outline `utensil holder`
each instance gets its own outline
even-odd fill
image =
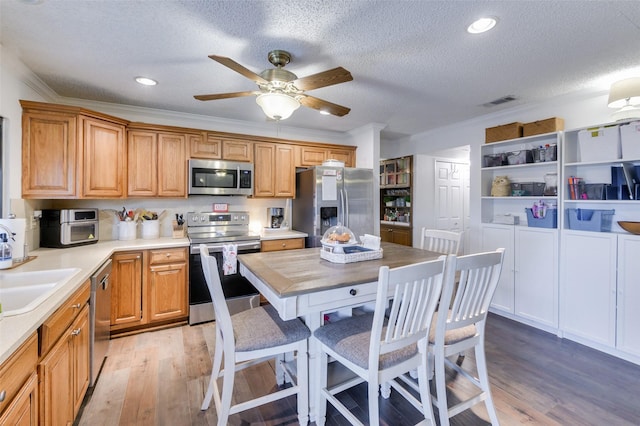
[[[177,221],[173,220],[175,221],[172,221],[172,238],[184,238],[185,236],[185,229],[184,225],[178,225]]]
[[[159,220],[146,220],[142,222],[142,239],[154,239],[159,238]]]
[[[137,223],[134,221],[121,221],[118,225],[118,240],[136,240],[136,232],[137,226],[136,228]]]

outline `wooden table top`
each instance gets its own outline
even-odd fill
[[[387,266],[392,268],[425,261],[437,259],[441,254],[406,246],[383,242],[381,246],[383,250],[383,257],[379,259],[344,264],[332,263],[319,257],[321,248],[315,248],[244,254],[238,256],[239,262],[252,272],[258,278],[272,289],[280,297],[287,297],[347,286],[377,281],[380,266]]]

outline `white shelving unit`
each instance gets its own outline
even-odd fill
[[[526,219],[525,208],[531,207],[535,201],[542,200],[557,205],[560,194],[552,196],[535,195],[496,197],[491,196],[492,183],[497,176],[507,176],[512,183],[527,183],[534,182],[545,183],[545,175],[555,173],[557,177],[558,193],[562,192],[562,181],[560,163],[562,140],[562,131],[526,137],[482,145],[481,152],[483,164],[486,156],[529,150],[550,145],[556,145],[556,160],[514,165],[507,165],[481,168],[481,223],[492,223],[497,215],[517,215],[520,219],[520,224],[526,226]]]
[[[563,146],[563,174],[564,178],[562,185],[564,189],[563,196],[563,213],[559,222],[561,229],[569,229],[569,225],[567,220],[566,209],[574,209],[578,208],[600,210],[615,210],[610,231],[617,233],[627,233],[617,225],[617,221],[640,221],[640,200],[630,200],[629,198],[600,200],[590,199],[571,199],[571,195],[568,189],[568,177],[579,177],[587,184],[612,184],[611,170],[613,166],[621,166],[624,162],[640,166],[640,158],[627,158],[622,150],[622,158],[613,160],[582,162],[578,135],[580,131],[584,130],[613,125],[617,126],[626,124],[629,122],[609,123],[565,132],[565,140]]]

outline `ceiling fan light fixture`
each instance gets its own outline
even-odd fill
[[[142,85],[149,86],[154,86],[158,84],[158,82],[157,81],[150,78],[139,76],[135,78],[135,80],[136,82]]]
[[[478,34],[486,32],[490,30],[496,26],[497,22],[497,18],[493,17],[484,17],[475,21],[468,26],[467,31],[472,34]]]
[[[299,101],[293,97],[282,93],[272,92],[260,94],[256,99],[256,102],[262,109],[265,114],[270,118],[276,120],[283,120],[289,118],[295,110],[300,107]]]
[[[321,115],[330,115],[332,114],[328,111],[323,109],[319,111]]]

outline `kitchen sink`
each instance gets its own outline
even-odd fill
[[[0,274],[0,299],[4,316],[8,316],[17,315],[32,311],[56,291],[60,286],[66,283],[78,273],[80,272],[80,268],[65,268],[63,269],[57,269],[17,273],[4,273]]]

